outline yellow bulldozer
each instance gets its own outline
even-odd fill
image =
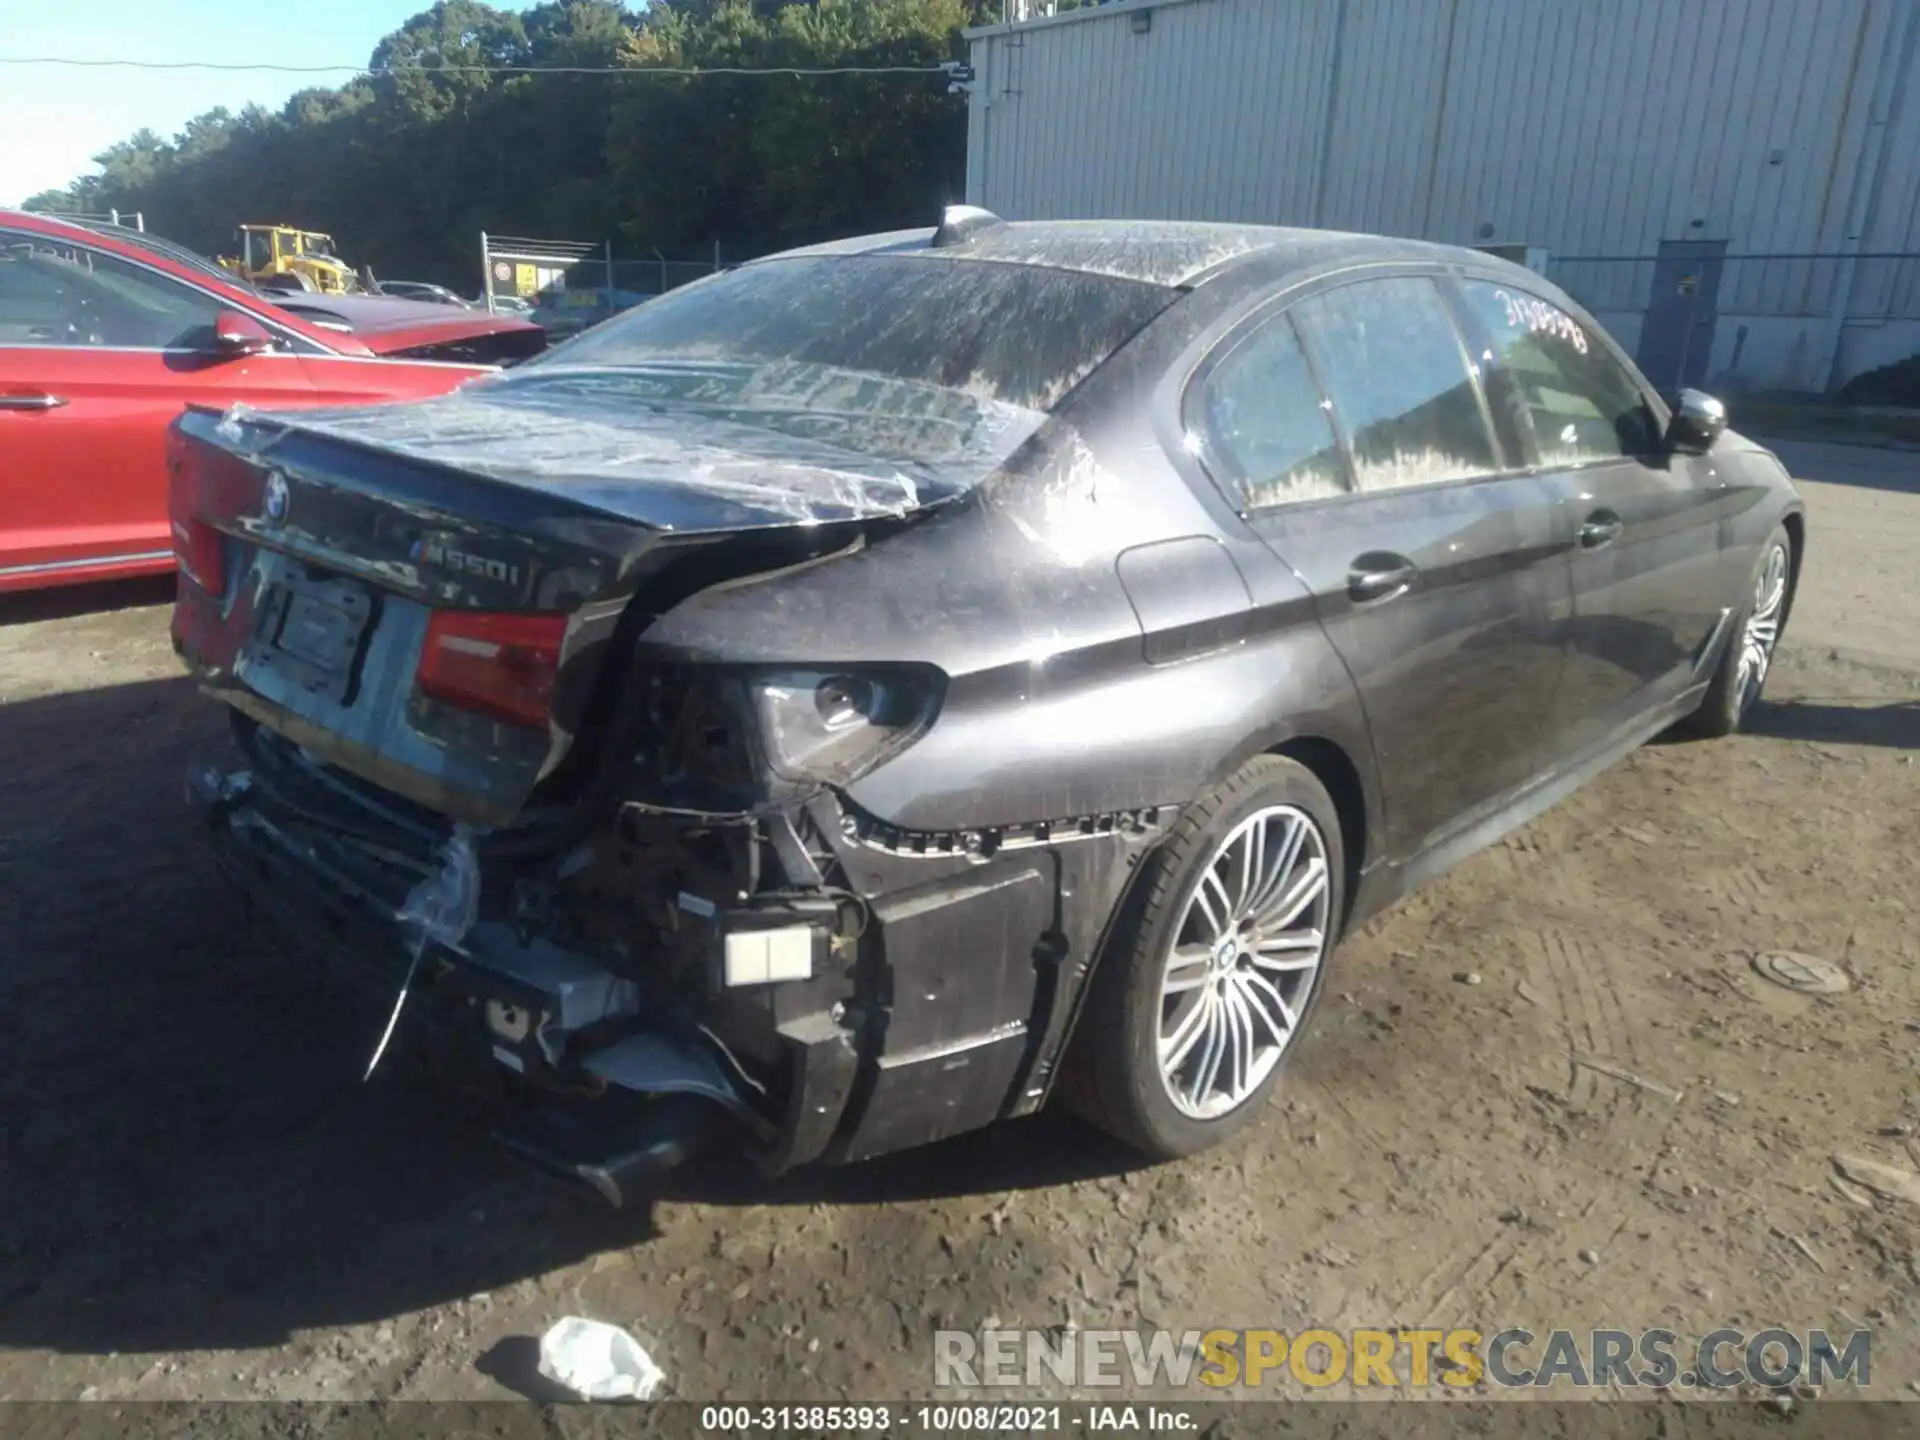
[[[284,224],[242,224],[237,231],[240,255],[220,258],[219,264],[259,287],[331,294],[364,292],[366,287],[354,270],[337,256],[331,235],[308,231]]]

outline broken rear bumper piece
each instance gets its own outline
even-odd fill
[[[470,1077],[509,1071],[511,1099],[496,1134],[512,1151],[546,1171],[586,1185],[617,1206],[626,1203],[635,1184],[676,1164],[714,1138],[743,1133],[767,1167],[778,1170],[818,1154],[854,1083],[854,1051],[842,1028],[799,1017],[788,1027],[797,1071],[793,1092],[810,1102],[770,1114],[764,1088],[695,1019],[675,1014],[643,1015],[641,986],[588,959],[498,920],[481,919],[454,945],[425,939],[406,1016],[410,1033],[439,1061]],[[413,964],[415,941],[398,919],[410,885],[393,874],[392,858],[308,824],[255,783],[253,773],[201,770],[189,782],[189,795],[210,828],[223,869],[276,926],[299,938],[339,979],[371,999],[390,1004]],[[722,961],[750,958],[767,967],[766,918],[754,915],[740,931],[746,943],[722,944]],[[780,926],[779,962],[791,966],[797,939],[828,939],[804,924]]]
[[[1159,817],[1125,817],[994,856],[934,855],[896,835],[861,840],[843,815],[835,850],[864,895],[859,942],[849,950],[840,906],[831,898],[755,896],[730,909],[681,894],[682,920],[702,937],[711,984],[668,995],[588,954],[554,943],[523,923],[486,912],[457,942],[419,941],[398,921],[423,854],[395,855],[390,840],[312,823],[313,811],[263,772],[203,769],[189,778],[189,797],[206,822],[222,866],[257,909],[350,984],[388,1006],[412,973],[403,1033],[447,1068],[477,1079],[502,1102],[496,1136],[524,1160],[624,1205],[645,1182],[715,1140],[739,1144],[770,1174],[813,1160],[852,1161],[961,1133],[1041,1106],[1103,923]],[[772,1043],[730,1047],[729,1014],[749,1006]]]

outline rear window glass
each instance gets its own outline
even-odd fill
[[[667,293],[570,340],[514,372],[520,378],[559,368],[617,369],[683,361],[787,365],[869,375],[969,393],[976,398],[1040,412],[1048,410],[1178,297],[1171,289],[1104,276],[1013,264],[892,256],[826,256],[764,262]]]
[[[1200,395],[1207,432],[1219,458],[1239,482],[1246,505],[1256,509],[1347,493],[1348,488],[1331,421],[1289,320],[1284,315],[1266,325],[1238,345],[1206,378]]]

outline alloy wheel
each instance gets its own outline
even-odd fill
[[[1216,850],[1186,900],[1163,971],[1158,1038],[1159,1072],[1165,1092],[1179,1112],[1196,1119],[1215,1119],[1236,1110],[1260,1089],[1293,1039],[1328,946],[1331,891],[1326,841],[1315,821],[1299,807],[1280,805],[1264,808],[1239,823]]]
[[[1780,631],[1789,566],[1787,551],[1783,545],[1774,542],[1770,547],[1755,583],[1752,605],[1743,630],[1735,687],[1740,712],[1745,712],[1764,686]]]

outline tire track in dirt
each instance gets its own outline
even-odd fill
[[[1631,1044],[1615,1003],[1610,1006],[1593,977],[1596,961],[1583,942],[1555,930],[1534,930],[1521,935],[1522,948],[1538,960],[1538,980],[1554,1012],[1567,1053],[1568,1076],[1564,1098],[1568,1113],[1584,1117],[1601,1129],[1611,1122],[1621,1103],[1618,1085],[1573,1061],[1574,1054],[1617,1059],[1624,1065],[1631,1059]]]
[[[1774,889],[1753,865],[1740,865],[1728,868],[1708,870],[1693,887],[1721,906],[1740,912],[1751,912],[1767,918],[1781,918]]]
[[[1636,1120],[1642,1092],[1573,1062],[1574,1054],[1586,1054],[1630,1070],[1634,1062],[1632,1028],[1615,995],[1608,967],[1587,943],[1552,928],[1517,932],[1512,941],[1530,997],[1544,1006],[1566,1059],[1566,1077],[1560,1108],[1584,1121],[1592,1139],[1611,1149],[1615,1127]],[[1544,1262],[1555,1231],[1529,1223],[1523,1215],[1503,1215],[1501,1231],[1470,1249],[1453,1252],[1395,1296],[1389,1312],[1397,1323],[1447,1327],[1477,1323],[1498,1307],[1503,1282]],[[1534,878],[1531,862],[1546,854],[1551,843],[1532,836],[1524,843],[1505,846],[1517,869]]]
[[[1429,1270],[1391,1308],[1396,1323],[1431,1328],[1453,1328],[1482,1319],[1498,1282],[1535,1243],[1535,1231],[1508,1228],[1464,1255],[1456,1254]]]

